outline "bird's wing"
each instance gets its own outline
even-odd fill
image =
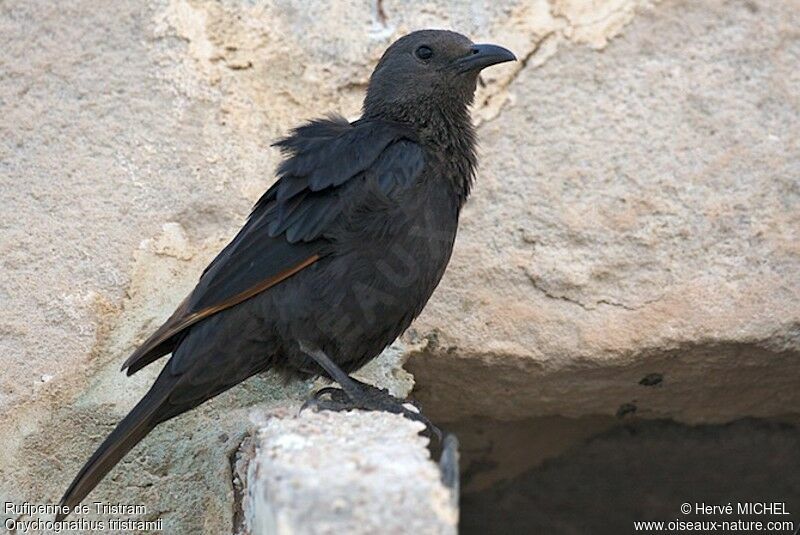
[[[287,157],[278,169],[278,180],[256,204],[245,225],[236,236],[205,269],[196,287],[167,321],[126,360],[122,367],[130,375],[173,350],[188,327],[207,317],[241,302],[277,284],[309,266],[326,254],[330,243],[324,235],[345,208],[346,190],[362,181],[374,181],[385,194],[398,185],[410,183],[421,172],[424,162],[422,150],[413,140],[413,134],[398,124],[375,121],[358,121],[351,124],[339,116],[313,121],[294,130],[291,135],[276,144]]]

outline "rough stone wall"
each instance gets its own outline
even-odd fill
[[[780,416],[799,412],[798,365],[800,350],[800,99],[800,2],[794,0],[711,1],[557,0],[428,3],[389,1],[297,2],[171,1],[133,2],[9,0],[0,4],[0,261],[0,348],[5,372],[0,377],[0,496],[18,501],[53,502],[95,445],[146,389],[158,366],[127,379],[116,371],[127,353],[172,311],[213,255],[236,231],[253,202],[270,183],[277,156],[270,143],[300,121],[333,110],[355,118],[371,68],[391,39],[418,27],[448,27],[511,47],[523,61],[487,71],[474,111],[481,142],[481,168],[474,198],[467,207],[451,267],[429,306],[393,358],[408,358],[424,407],[439,419],[612,416],[620,410],[690,422],[719,422],[742,416]],[[154,432],[95,492],[96,499],[150,504],[148,515],[163,518],[169,533],[224,533],[234,522],[230,459],[251,423],[250,412],[290,414],[309,385],[283,385],[270,377],[257,378]],[[651,388],[638,383],[653,373],[662,380]],[[387,364],[378,374],[395,376]]]
[[[297,419],[271,419],[254,438],[256,456],[248,463],[246,497],[243,501],[244,534],[331,535],[340,534],[402,534],[455,535],[459,510],[451,492],[443,486],[438,466],[431,461],[427,447],[428,439],[418,435],[425,426],[396,414],[357,411],[341,413],[303,411]]]
[[[688,423],[721,422],[744,416],[780,416],[800,409],[800,247],[800,40],[800,2],[666,2],[646,11],[601,53],[582,47],[567,47],[539,68],[524,68],[509,88],[515,103],[481,128],[483,172],[473,201],[467,206],[453,261],[437,297],[416,326],[420,348],[408,368],[415,374],[421,398],[443,417],[455,418],[477,414],[505,419],[545,415],[613,414],[625,404],[638,409],[637,415],[674,418]],[[639,381],[653,372],[664,378],[656,387],[646,388]]]

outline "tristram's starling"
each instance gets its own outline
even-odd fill
[[[243,228],[204,271],[196,287],[174,313],[122,366],[130,375],[165,355],[172,354],[150,390],[109,435],[76,476],[60,504],[75,507],[118,462],[158,424],[191,409],[257,373],[272,369],[300,379],[322,374],[343,386],[328,404],[409,413],[384,392],[350,379],[347,374],[363,366],[397,338],[421,311],[440,280],[450,259],[461,209],[470,192],[476,166],[475,133],[468,113],[481,69],[516,58],[510,51],[495,45],[474,45],[467,37],[450,31],[421,30],[402,37],[387,49],[371,76],[361,118],[351,123],[336,115],[302,125],[276,144],[286,157],[277,171],[278,180],[256,204]]]

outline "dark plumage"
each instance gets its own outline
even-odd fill
[[[318,349],[347,374],[372,359],[405,330],[423,308],[440,279],[449,260],[457,228],[459,212],[470,191],[475,168],[474,133],[468,111],[481,68],[514,58],[510,51],[491,45],[474,45],[465,37],[454,32],[426,30],[412,33],[395,42],[382,57],[371,77],[361,119],[351,123],[337,116],[311,121],[277,143],[286,158],[278,169],[278,180],[257,202],[244,227],[204,271],[197,286],[164,325],[130,356],[123,366],[130,375],[168,353],[173,354],[149,391],[104,441],[76,477],[60,502],[71,507],[80,502],[122,457],[159,423],[189,410],[259,372],[273,368],[291,377],[333,376],[307,348]]]

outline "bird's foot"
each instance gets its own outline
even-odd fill
[[[426,427],[425,431],[428,436],[435,436],[440,443],[442,439],[442,431],[420,412],[419,407],[415,402],[401,399],[390,394],[387,389],[382,389],[358,381],[356,388],[349,392],[337,387],[324,387],[317,391],[302,407],[301,411],[310,408],[317,410],[340,411],[348,411],[356,409],[371,411],[380,411],[400,414],[411,420],[423,423]]]
[[[310,408],[314,410],[347,411],[357,409],[371,411],[384,411],[402,415],[409,419],[423,423],[426,427],[424,432],[428,437],[435,436],[441,448],[438,464],[442,483],[451,491],[451,500],[454,505],[458,503],[460,490],[459,479],[459,442],[453,433],[444,433],[426,417],[422,415],[416,402],[402,399],[393,396],[386,390],[353,380],[358,386],[358,394],[352,397],[342,388],[328,386],[317,390],[311,398],[302,405],[301,411]]]

